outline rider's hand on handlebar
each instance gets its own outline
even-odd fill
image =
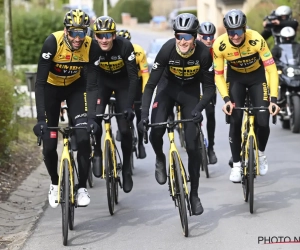
[[[280,108],[277,104],[270,102],[270,104],[268,108],[271,115],[273,116],[277,114],[278,114],[278,113],[280,110]],[[274,112],[272,108],[274,106],[275,108]]]
[[[99,126],[96,121],[92,118],[88,118],[87,127],[87,132],[92,134],[95,135],[99,129]]]
[[[223,106],[222,109],[225,114],[230,115],[232,114],[233,107],[234,107],[231,101],[226,102]],[[229,110],[227,110],[227,107],[229,107]]]
[[[41,121],[37,121],[39,122],[33,127],[33,131],[34,133],[37,137],[41,136],[46,133],[47,129],[47,125],[46,121],[42,120]]]
[[[201,123],[203,120],[203,116],[201,112],[196,109],[195,109],[193,110],[192,110],[191,114],[193,118],[193,122],[196,123]]]
[[[149,124],[149,120],[148,117],[146,118],[142,118],[140,122],[138,124],[138,129],[140,133],[143,133],[144,131],[144,124]]]

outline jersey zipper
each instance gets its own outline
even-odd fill
[[[183,61],[182,74],[182,84],[181,84],[183,87],[184,83],[184,68],[185,64],[184,63],[184,59]]]

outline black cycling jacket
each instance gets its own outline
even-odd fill
[[[97,99],[98,85],[105,84],[113,89],[117,89],[118,87],[122,87],[122,84],[129,84],[129,89],[127,99],[127,108],[131,108],[134,102],[136,90],[139,84],[138,71],[136,64],[134,49],[132,43],[128,40],[122,37],[117,36],[114,40],[112,49],[109,51],[102,51],[98,44],[96,40],[92,42],[97,44],[99,48],[98,52],[94,56],[92,63],[88,67],[87,97],[88,103],[88,117],[94,117],[96,113],[96,103]]]
[[[214,79],[214,69],[211,55],[209,49],[200,41],[196,40],[196,45],[194,53],[189,58],[184,58],[177,53],[176,48],[176,43],[175,38],[172,38],[163,45],[156,58],[152,68],[151,74],[144,91],[142,105],[142,117],[144,118],[148,117],[153,92],[159,81],[163,73],[165,78],[166,78],[167,84],[178,84],[182,85],[191,84],[199,84],[199,89],[201,81],[205,94],[198,104],[197,109],[201,112],[209,102],[211,98],[214,94],[216,89]]]

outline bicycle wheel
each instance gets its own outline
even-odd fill
[[[176,199],[178,203],[179,212],[183,233],[185,237],[188,237],[188,223],[186,207],[185,200],[185,194],[184,189],[183,182],[179,160],[177,155],[174,151],[172,154],[174,165],[175,185],[175,191]]]
[[[248,202],[249,193],[249,189],[248,172],[248,164],[246,164],[245,153],[245,147],[243,144],[242,149],[242,184],[244,200],[246,202]],[[246,172],[246,174],[244,173]],[[245,170],[246,168],[246,171]]]
[[[63,176],[61,186],[61,198],[62,218],[62,222],[63,240],[63,245],[65,246],[67,245],[68,235],[69,214],[69,198],[70,194],[69,183],[69,163],[67,159],[64,159],[63,162],[63,168],[64,166],[63,172]]]
[[[69,229],[72,230],[74,229],[74,224],[75,208],[75,196],[74,199],[74,204],[72,204],[71,193],[70,191],[69,205],[70,203],[69,208]],[[74,187],[73,191],[74,197],[76,192],[75,187],[75,173],[74,175],[75,168],[75,166],[76,168],[75,163],[72,155],[71,161],[73,172],[72,179],[73,177],[73,186],[74,184],[73,189]]]
[[[93,161],[91,158],[89,171],[88,178],[88,183],[90,188],[92,188],[94,186],[93,175],[92,168],[93,170]]]
[[[115,181],[113,167],[112,154],[111,150],[110,141],[106,141],[105,144],[105,175],[107,192],[107,196],[109,211],[112,216],[114,212],[115,196]]]
[[[254,140],[253,136],[250,136],[249,140],[248,157],[249,155],[248,164],[248,172],[249,190],[249,191],[250,200],[249,205],[251,215],[253,213],[254,197],[254,180],[255,174],[254,170],[255,168],[254,147],[253,149],[254,144]]]
[[[134,155],[132,151],[130,159],[130,174],[133,175],[134,163]]]
[[[204,171],[205,171],[206,177],[207,178],[209,178],[208,162],[207,155],[206,146],[204,140],[204,136],[201,130],[201,127],[200,130],[199,141],[201,153],[202,164],[201,162],[201,170]]]

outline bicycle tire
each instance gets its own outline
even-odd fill
[[[113,169],[111,148],[110,141],[107,140],[105,143],[105,174],[106,184],[107,194],[108,206],[110,214],[112,215],[114,214],[115,194],[115,184],[114,171]]]
[[[75,203],[73,205],[71,201],[72,200],[71,197],[71,193],[70,191],[69,206],[69,229],[72,230],[74,229],[74,225],[75,209]],[[73,171],[73,182],[74,188],[75,186],[75,178],[74,173]],[[75,190],[73,190],[73,194],[75,194]],[[73,170],[74,171],[74,167],[72,165]],[[75,198],[74,201],[75,202]]]
[[[188,223],[186,205],[185,194],[183,184],[179,159],[178,160],[178,155],[174,152],[172,152],[172,156],[174,164],[175,185],[176,197],[177,199],[179,212],[181,223],[183,235],[188,238]]]
[[[244,201],[247,202],[248,202],[249,194],[249,189],[248,172],[248,165],[246,165],[245,152],[245,146],[243,146],[242,149],[242,165],[243,163],[242,170],[242,183],[243,193]],[[244,170],[246,167],[246,171]]]
[[[199,141],[201,153],[201,170],[204,171],[205,171],[206,177],[207,178],[209,178],[208,161],[207,156],[206,146],[204,140],[204,136],[201,130],[201,127],[200,130]]]
[[[63,162],[63,176],[61,186],[61,197],[62,203],[61,201],[62,215],[62,221],[63,245],[66,246],[67,244],[68,238],[68,234],[69,214],[69,199],[70,195],[69,182],[69,163],[67,159],[64,159]]]
[[[254,154],[254,147],[253,149],[254,144],[254,140],[253,136],[250,136],[249,139],[248,158],[249,156],[248,163],[248,172],[249,190],[249,207],[251,215],[253,213],[254,199],[254,180],[255,174],[254,170],[255,168],[254,163],[255,165]]]
[[[92,188],[94,185],[93,174],[92,170],[93,168],[93,161],[91,158],[90,165],[88,176],[88,183],[90,188]]]
[[[130,158],[130,171],[131,177],[133,175],[134,163],[134,154],[132,151]]]

